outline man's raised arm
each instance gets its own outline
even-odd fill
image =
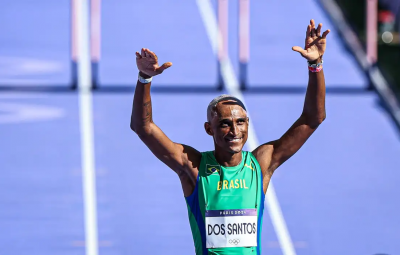
[[[197,168],[200,161],[201,154],[196,150],[188,146],[172,142],[153,121],[152,116],[152,107],[150,91],[151,81],[152,77],[161,73],[173,64],[169,62],[165,63],[160,67],[158,65],[158,60],[155,54],[147,49],[142,49],[141,54],[136,51],[136,60],[139,71],[139,77],[135,91],[131,119],[131,128],[149,148],[155,156],[176,172],[181,178],[183,173],[193,171]]]
[[[324,54],[326,46],[326,36],[331,31],[327,30],[321,35],[322,24],[315,28],[314,20],[311,20],[307,28],[305,47],[304,49],[298,46],[291,48],[300,53],[309,63],[309,80],[303,110],[301,116],[297,120],[280,139],[262,145],[257,148],[253,152],[260,164],[263,171],[267,178],[271,176],[275,169],[297,152],[306,141],[323,121],[326,117],[325,108],[325,85],[324,74],[322,68],[322,55]]]

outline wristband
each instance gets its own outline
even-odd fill
[[[314,72],[320,72],[323,68],[323,61],[319,62],[321,63],[314,64],[310,64],[308,61],[308,67],[309,71]]]
[[[144,77],[140,76],[140,72],[138,75],[138,79],[140,83],[146,84],[151,82],[152,81],[152,77],[148,78],[142,78]]]

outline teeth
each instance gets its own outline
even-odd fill
[[[238,141],[242,138],[235,138],[233,139],[229,139],[229,141]]]

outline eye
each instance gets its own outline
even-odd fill
[[[229,122],[227,121],[224,121],[220,122],[220,127],[227,128],[225,127],[229,127]]]
[[[237,124],[242,125],[245,123],[245,119],[238,119]]]

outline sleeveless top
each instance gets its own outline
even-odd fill
[[[261,169],[254,155],[250,152],[242,151],[242,160],[239,165],[232,167],[225,167],[218,164],[212,151],[202,152],[202,156],[195,188],[192,194],[186,198],[189,219],[196,251],[196,255],[261,254],[261,250],[260,241],[265,197],[263,190]]]

